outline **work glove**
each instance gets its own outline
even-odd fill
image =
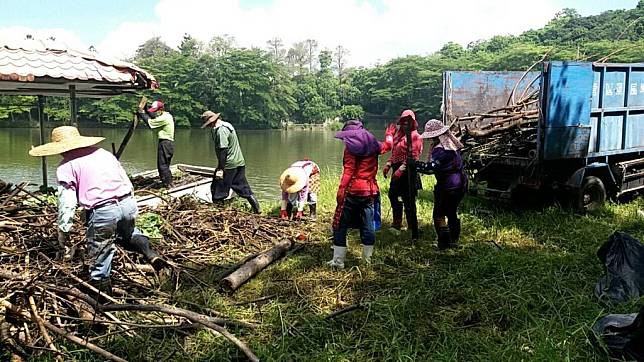
[[[218,180],[223,180],[224,176],[224,170],[222,169],[217,169],[215,172],[215,179]]]
[[[396,125],[394,124],[389,124],[386,129],[385,132],[385,142],[389,143],[393,143],[393,137],[396,131]]]
[[[294,219],[298,221],[302,219],[303,215],[303,211],[297,211],[297,213],[295,215]]]
[[[156,112],[152,112],[148,109],[150,108],[146,103],[144,110],[145,108],[145,112],[148,117],[153,119],[157,117],[157,113]]]
[[[73,247],[70,246],[69,239],[69,234],[58,229],[58,242],[60,250],[57,253],[57,257],[63,256],[61,257],[66,260],[72,259],[75,251]]]
[[[138,109],[136,115],[140,120],[147,122],[150,117],[149,116],[143,109]]]
[[[386,179],[388,177],[388,173],[389,173],[391,167],[391,163],[389,162],[387,162],[383,168],[383,177]]]
[[[392,177],[392,178],[396,180],[400,178],[404,172],[406,168],[405,165],[401,165],[394,173]]]
[[[280,210],[280,219],[284,220],[288,220],[288,215],[286,210]]]
[[[59,246],[63,247],[64,246],[67,244],[68,237],[68,233],[61,231],[63,230],[58,229],[58,242]]]

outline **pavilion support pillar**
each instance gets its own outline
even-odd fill
[[[76,89],[75,85],[70,85],[69,87],[70,101],[70,121],[72,126],[77,127],[77,110],[76,93]]]
[[[40,143],[41,145],[45,144],[44,109],[45,100],[44,96],[39,95],[37,102],[38,113],[40,136]],[[47,173],[47,164],[46,157],[42,156],[41,159],[42,175],[43,181],[43,185],[45,188],[48,186]]]

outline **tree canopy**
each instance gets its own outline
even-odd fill
[[[498,35],[485,40],[475,40],[465,46],[449,41],[437,51],[427,56],[412,55],[393,59],[384,64],[366,68],[348,68],[351,50],[341,45],[328,49],[321,49],[316,39],[306,39],[288,46],[278,37],[268,38],[264,49],[237,47],[234,37],[226,34],[215,36],[206,44],[186,33],[178,49],[171,48],[157,36],[140,45],[131,61],[152,72],[160,82],[161,88],[154,92],[143,92],[151,99],[162,99],[180,127],[199,125],[199,115],[207,109],[222,113],[224,118],[244,128],[277,128],[282,122],[321,123],[334,118],[343,119],[362,117],[364,113],[395,118],[403,108],[411,108],[423,119],[440,117],[440,106],[442,99],[442,73],[446,70],[524,70],[546,55],[548,60],[572,60],[626,62],[642,62],[644,51],[644,0],[640,0],[635,8],[627,10],[611,10],[597,15],[582,17],[575,9],[562,9],[543,28],[527,31],[518,35]],[[102,100],[79,100],[79,119],[114,125],[130,122],[139,97],[124,95]],[[31,102],[35,105],[35,97],[20,97],[2,96],[0,100],[0,120],[32,119],[34,108],[24,105]],[[64,122],[69,119],[69,100],[50,98],[45,109],[51,121]],[[20,106],[3,107],[11,102]]]

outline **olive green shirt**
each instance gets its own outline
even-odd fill
[[[212,136],[214,141],[216,154],[219,155],[221,149],[227,149],[227,153],[225,169],[233,169],[241,166],[245,166],[245,162],[238,140],[235,130],[231,124],[220,120],[212,130]]]
[[[172,115],[168,112],[164,112],[155,118],[151,118],[148,120],[148,124],[151,129],[158,129],[157,135],[159,139],[164,139],[174,141],[174,121]]]

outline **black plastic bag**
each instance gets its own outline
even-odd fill
[[[598,298],[618,302],[624,302],[632,298],[637,298],[644,295],[644,246],[638,240],[623,232],[615,232],[610,237],[608,241],[601,246],[597,253],[598,257],[606,269],[606,275],[602,276],[597,283],[595,289],[595,293]]]
[[[604,317],[599,320],[593,325],[592,329],[597,340],[601,340],[606,348],[609,355],[615,358],[622,359],[633,359],[639,361],[644,361],[644,307],[642,307],[639,313],[627,314],[611,314]]]

